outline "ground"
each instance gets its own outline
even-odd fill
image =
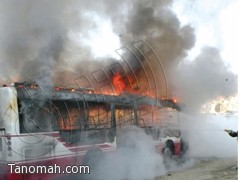
[[[237,158],[218,159],[214,159],[202,160],[198,162],[192,167],[181,171],[173,172],[168,173],[167,175],[155,178],[155,180],[194,180],[192,179],[199,180],[210,180],[214,179],[219,180],[234,180],[238,179],[237,160]]]

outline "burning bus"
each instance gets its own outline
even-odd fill
[[[69,88],[58,87],[50,88],[42,88],[36,83],[25,83],[14,83],[12,86],[0,88],[0,155],[1,177],[8,179],[31,179],[32,175],[27,173],[22,174],[10,173],[8,163],[31,166],[42,165],[48,166],[54,164],[64,167],[68,165],[78,165],[82,164],[94,166],[94,160],[107,153],[114,153],[117,149],[118,145],[118,138],[117,129],[125,127],[129,125],[134,125],[144,129],[144,131],[154,139],[156,146],[156,151],[169,157],[181,155],[181,134],[178,128],[178,114],[179,108],[173,99],[157,99],[146,96],[127,94],[115,95],[99,94],[95,93],[93,89]],[[34,175],[34,177],[43,178],[51,178],[53,174],[40,173]],[[62,174],[54,174],[55,177]]]

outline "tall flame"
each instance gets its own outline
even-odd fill
[[[123,92],[123,91],[125,87],[125,83],[124,83],[123,79],[119,73],[116,73],[113,77],[112,81],[113,79],[113,84],[115,88],[115,89],[119,95],[120,94]]]

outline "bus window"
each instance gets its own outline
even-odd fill
[[[94,128],[98,129],[105,128],[110,128],[111,126],[111,114],[110,110],[109,105],[108,105],[104,103],[89,103],[87,104],[87,108],[88,122],[89,128]]]
[[[154,124],[153,120],[154,116],[153,117],[154,113],[153,115],[154,108],[153,110],[152,106],[146,106],[148,105],[139,107],[137,113],[138,111],[138,123],[140,127],[148,126],[152,126]]]
[[[25,100],[20,101],[20,111],[19,115],[20,129],[20,133],[39,132],[48,132],[52,131],[52,113],[50,110],[50,103],[46,101],[34,100],[25,99]]]
[[[119,107],[116,107],[115,112],[116,119],[116,123],[117,127],[123,127],[129,125],[134,125],[134,112],[133,108],[127,107],[123,108]]]
[[[85,117],[84,112],[83,102],[69,101],[64,101],[58,100],[60,101],[52,101],[52,109],[53,115],[54,129],[57,130],[74,130],[81,129],[85,121]]]
[[[106,142],[111,142],[110,137],[110,132],[112,127],[111,118],[110,106],[109,105],[105,103],[91,102],[87,102],[86,105],[86,109],[87,123],[85,127],[85,129],[82,133],[82,138],[80,143],[83,144],[96,144]]]

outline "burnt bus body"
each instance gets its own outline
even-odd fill
[[[170,118],[177,120],[178,107],[173,101],[165,99],[163,100],[144,96],[128,94],[117,95],[95,94],[90,90],[86,89],[58,88],[40,88],[36,83],[16,83],[11,87],[4,87],[0,88],[0,99],[2,103],[0,110],[1,119],[0,124],[1,127],[0,140],[1,145],[0,158],[4,178],[32,179],[32,174],[10,174],[7,163],[15,163],[21,165],[46,165],[57,164],[61,166],[73,165],[92,162],[91,158],[97,158],[95,154],[100,157],[102,153],[112,153],[117,150],[117,129],[132,125],[137,126],[144,129],[147,134],[151,135],[156,142],[156,150],[169,156],[179,156],[181,153],[181,145],[180,132],[175,128],[174,130],[163,125],[164,121],[168,122]],[[45,174],[36,174],[40,178],[50,178],[61,175]]]

